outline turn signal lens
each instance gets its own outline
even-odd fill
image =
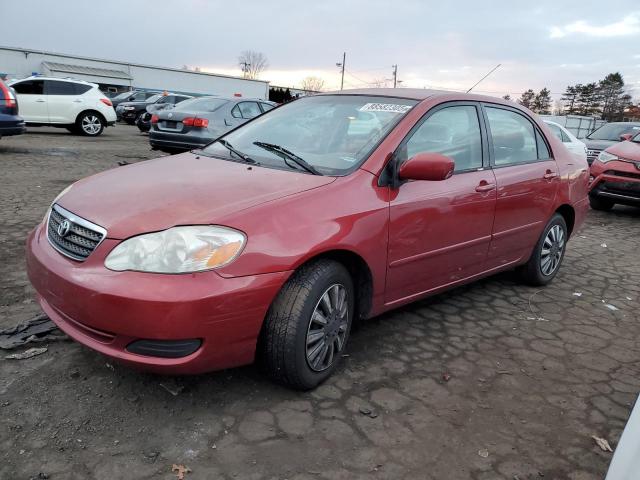
[[[112,102],[109,99],[105,98],[101,98],[100,101],[104,104],[108,106],[113,106]]]
[[[151,123],[153,124],[157,124],[159,120],[159,119],[158,115],[152,115],[151,119]]]
[[[189,117],[182,119],[182,123],[186,126],[189,126],[197,128],[207,128],[209,123],[208,119],[204,118],[200,118]]]

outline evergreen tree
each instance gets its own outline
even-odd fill
[[[529,89],[523,93],[518,101],[518,103],[527,108],[530,108],[535,97],[535,92],[531,89]]]
[[[504,95],[502,98],[505,100],[511,100],[511,96],[508,94]]]
[[[576,104],[577,99],[580,90],[583,86],[580,84],[567,86],[564,94],[562,95],[561,100],[564,104],[564,113],[567,115],[571,115],[577,113]]]
[[[578,92],[576,102],[577,112],[579,115],[592,116],[600,113],[600,96],[597,83],[593,82],[581,86]]]
[[[601,103],[602,119],[609,121],[622,120],[624,109],[631,105],[631,97],[625,93],[623,76],[617,72],[608,74],[604,79],[599,81],[597,87],[599,99]]]
[[[539,114],[550,114],[551,100],[550,91],[545,87],[536,95],[531,104],[531,109],[535,112]]]

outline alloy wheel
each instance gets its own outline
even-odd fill
[[[81,126],[84,132],[90,135],[96,135],[102,129],[102,124],[99,118],[95,115],[87,115],[82,118]]]
[[[565,235],[564,230],[561,226],[556,224],[549,229],[543,243],[540,258],[540,267],[543,275],[548,276],[552,275],[557,269],[561,261],[565,244]]]
[[[334,284],[325,290],[316,305],[310,319],[306,337],[306,357],[309,367],[316,372],[324,371],[331,366],[344,347],[349,323],[349,312],[346,288],[341,284]]]

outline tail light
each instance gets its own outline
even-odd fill
[[[105,98],[100,98],[100,101],[107,106],[113,106],[112,102],[109,99]]]
[[[16,103],[15,98],[12,91],[2,82],[0,80],[0,93],[1,93],[7,107],[16,107]]]
[[[201,118],[187,117],[182,120],[182,123],[186,126],[191,126],[197,128],[207,128],[209,123],[209,120],[205,118]]]
[[[155,114],[151,116],[151,123],[153,124],[157,124],[159,120],[159,119],[158,115],[155,115]]]

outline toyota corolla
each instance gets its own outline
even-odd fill
[[[274,379],[298,389],[314,388],[336,370],[346,349],[353,322],[500,271],[516,269],[525,283],[544,286],[557,275],[569,238],[582,223],[587,210],[588,168],[586,161],[571,154],[537,117],[523,107],[492,97],[412,89],[366,89],[304,97],[259,116],[199,150],[118,168],[83,179],[64,190],[53,202],[41,224],[28,236],[28,272],[43,310],[72,338],[125,364],[167,374],[199,373],[261,361]]]

